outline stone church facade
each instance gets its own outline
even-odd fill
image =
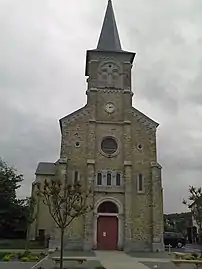
[[[156,132],[158,124],[132,106],[132,99],[131,74],[135,53],[122,50],[113,10],[111,1],[109,0],[98,44],[96,49],[87,51],[86,58],[86,67],[85,74],[87,78],[87,104],[71,114],[60,119],[61,139],[61,148],[59,160],[55,163],[39,163],[36,172],[36,178],[32,190],[34,196],[36,183],[56,177],[64,180],[66,176],[71,182],[78,180],[88,188],[92,188],[95,194],[94,203],[94,210],[85,216],[75,220],[65,233],[65,249],[112,249],[140,251],[160,251],[164,250],[163,237],[163,199],[161,177],[161,166],[157,163],[156,144]],[[36,207],[37,217],[31,228],[31,237],[35,238],[45,234],[51,236],[50,245],[59,246],[59,233],[45,206],[38,200]]]

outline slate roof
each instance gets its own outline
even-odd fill
[[[121,44],[119,36],[117,27],[114,13],[111,0],[109,0],[105,15],[103,24],[100,36],[97,47],[98,50],[114,51],[119,52],[117,51],[122,51]]]
[[[36,172],[35,174],[38,175],[55,175],[55,163],[45,162],[40,162],[37,167]]]

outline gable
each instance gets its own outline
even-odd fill
[[[68,115],[64,117],[59,120],[60,126],[61,132],[63,128],[63,127],[70,123],[71,123],[87,115],[90,115],[90,109],[86,106],[85,106],[81,108]]]
[[[133,106],[132,110],[132,114],[140,124],[145,126],[147,130],[149,130],[156,131],[156,130],[159,125],[159,124],[141,112],[135,108]]]

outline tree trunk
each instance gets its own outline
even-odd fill
[[[64,229],[61,229],[61,238],[60,253],[60,269],[63,269],[63,255],[64,241]]]
[[[30,237],[29,239],[30,229],[30,225],[28,225],[26,233],[26,238],[25,247],[25,251],[28,251],[29,249],[29,241]]]

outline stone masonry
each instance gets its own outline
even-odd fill
[[[88,250],[106,246],[106,238],[102,238],[99,233],[100,225],[100,217],[109,221],[113,217],[117,218],[117,242],[116,249],[128,251],[164,251],[163,236],[163,197],[161,177],[161,166],[157,163],[156,148],[156,132],[158,124],[132,106],[132,99],[133,95],[131,81],[131,72],[135,53],[124,51],[121,47],[111,1],[109,1],[97,49],[87,51],[86,60],[87,92],[87,104],[78,110],[60,120],[61,138],[61,149],[59,159],[56,163],[40,163],[37,169],[35,182],[43,182],[45,178],[49,180],[56,177],[73,183],[75,179],[75,171],[84,188],[92,188],[95,194],[94,199],[90,197],[90,203],[94,204],[94,210],[83,217],[74,220],[65,233],[65,249],[83,249]],[[41,229],[51,237],[51,245],[60,245],[59,233],[53,221],[48,214],[47,208],[39,200],[36,208],[37,218],[31,228],[32,237],[36,237]],[[118,212],[98,212],[99,206],[105,202],[115,204]],[[106,150],[102,145],[107,137],[112,144],[106,144]],[[98,177],[101,177],[101,183],[98,183]],[[112,153],[107,152],[114,149]]]

